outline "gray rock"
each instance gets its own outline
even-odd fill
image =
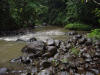
[[[70,75],[69,72],[65,71],[61,71],[63,72],[58,72],[58,74],[56,75]]]
[[[92,39],[88,38],[86,42],[86,45],[92,45]]]
[[[39,75],[51,75],[51,71],[47,69],[43,70],[42,71],[37,74]]]
[[[79,44],[84,44],[86,42],[86,38],[83,38],[78,41]]]
[[[47,46],[48,54],[49,52],[50,56],[54,56],[57,52],[57,47],[55,46]]]
[[[96,75],[94,73],[90,72],[86,72],[86,74],[84,75]]]
[[[0,75],[5,74],[9,71],[8,68],[0,68]]]
[[[27,41],[30,42],[36,41],[38,40],[34,37],[31,38]]]
[[[48,39],[47,41],[47,45],[50,46],[54,46],[55,45],[55,41],[52,39]]]
[[[44,68],[47,68],[51,66],[51,63],[46,60],[42,60],[40,63],[40,66]]]
[[[59,40],[55,40],[55,46],[60,47],[61,41]]]
[[[21,51],[24,53],[32,53],[36,55],[40,55],[44,52],[44,48],[45,46],[44,42],[40,41],[35,41],[25,46]]]
[[[78,33],[74,31],[71,32],[68,32],[68,35],[76,35]]]
[[[96,46],[100,46],[100,40],[97,40],[95,43]]]
[[[71,44],[67,44],[66,47],[66,49],[69,49],[73,46]]]
[[[79,35],[74,36],[79,39],[82,38],[82,35],[78,34]]]

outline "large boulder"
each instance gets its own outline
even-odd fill
[[[55,46],[59,48],[61,43],[61,41],[59,40],[55,40]]]
[[[36,55],[41,55],[45,50],[45,43],[42,41],[33,41],[33,42],[25,46],[21,51],[24,53],[28,53],[28,54],[32,53]]]
[[[47,46],[47,52],[46,53],[41,56],[43,57],[53,57],[57,52],[57,47],[55,46]]]
[[[47,45],[50,46],[54,46],[55,45],[55,41],[52,39],[48,39],[47,41]]]
[[[0,68],[0,75],[6,75],[9,70],[8,69],[4,67],[5,68]]]

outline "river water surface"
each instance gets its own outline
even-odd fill
[[[12,58],[16,58],[22,55],[21,50],[27,43],[26,42],[16,41],[19,39],[23,40],[27,40],[33,37],[37,38],[38,40],[42,40],[44,41],[51,38],[53,39],[64,40],[62,41],[67,40],[68,36],[67,37],[66,32],[68,32],[68,30],[66,30],[62,27],[52,26],[47,26],[45,27],[40,27],[33,29],[33,32],[26,32],[26,34],[22,35],[11,36],[1,37],[0,38],[0,68],[2,67],[6,67],[10,69],[17,70],[21,70],[22,68],[22,71],[25,67],[25,65],[10,63],[9,64],[9,60],[14,59]],[[83,32],[81,33],[85,33],[87,32]]]
[[[65,28],[55,26],[51,27],[53,26],[48,26],[46,27],[42,27],[34,29],[33,32],[29,33],[31,32],[26,32],[26,34],[24,35],[8,36],[6,37],[0,37],[0,67],[1,67],[16,68],[14,69],[18,68],[18,65],[13,64],[9,63],[9,60],[15,58],[16,58],[22,55],[21,50],[26,44],[25,42],[21,42],[15,41],[20,38],[20,39],[27,40],[32,37],[35,37],[39,40],[44,40],[45,41],[47,39],[54,38],[52,39],[66,40],[67,36],[66,37],[65,32],[66,32],[68,31],[63,29]],[[20,65],[19,66],[20,68]]]

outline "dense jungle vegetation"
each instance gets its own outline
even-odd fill
[[[46,23],[50,25],[57,25],[66,26],[64,27],[68,29],[89,30],[94,27],[99,27],[100,23],[100,5],[95,3],[91,0],[87,2],[86,2],[87,0],[83,1],[85,0],[0,0],[0,30],[13,30],[21,28],[30,27],[34,27],[36,25],[42,25],[40,24]]]

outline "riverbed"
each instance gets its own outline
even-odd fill
[[[65,32],[68,31],[63,29],[65,28],[55,26],[51,27],[53,26],[49,26],[45,27],[39,27],[35,29],[33,29],[33,32],[29,33],[31,32],[26,32],[26,34],[25,35],[21,35],[11,36],[0,37],[0,67],[2,67],[15,68],[16,69],[15,63],[14,65],[9,63],[9,60],[15,58],[16,58],[22,55],[21,50],[26,44],[26,42],[21,42],[15,41],[19,38],[24,39],[24,40],[28,39],[32,37],[35,37],[39,40],[44,40],[45,41],[47,39],[54,38],[52,39],[66,40],[67,36],[66,37]],[[17,66],[18,68],[18,65]]]
[[[10,36],[0,37],[0,67],[5,67],[15,70],[20,70],[25,68],[25,65],[17,64],[13,64],[8,61],[12,60],[10,59],[17,58],[22,55],[21,50],[27,43],[26,41],[31,38],[34,37],[38,39],[39,40],[46,41],[47,39],[51,39],[51,38],[53,39],[62,40],[64,41],[68,39],[68,35],[65,34],[70,30],[66,30],[62,27],[54,26],[47,26],[45,27],[38,27],[34,29],[33,28],[33,32],[27,32],[23,35],[19,35],[13,36],[14,35]],[[84,32],[86,31],[82,32],[84,31],[78,31],[79,33],[86,34],[87,32],[88,31]],[[18,39],[25,40],[25,42],[21,41],[17,41]]]

